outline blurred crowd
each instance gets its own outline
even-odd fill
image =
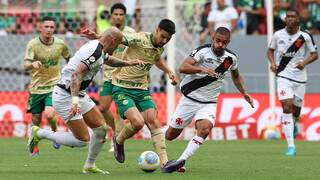
[[[88,1],[72,0],[0,0],[0,35],[13,34],[28,34],[37,33],[39,28],[39,19],[44,16],[48,15],[54,17],[57,22],[57,33],[69,35],[75,34],[80,32],[81,27],[87,26],[94,27],[98,33],[110,25],[109,18],[110,16],[109,9],[112,4],[116,2],[121,2],[126,5],[127,9],[126,23],[138,31],[142,31],[141,15],[143,0],[98,0],[92,1],[96,10],[94,13],[88,13],[88,7],[84,7]],[[266,34],[267,30],[265,0],[181,0],[184,5],[175,9],[182,15],[184,26],[184,31],[183,36],[186,38],[192,38],[192,34],[198,33],[200,43],[208,42],[208,34],[214,31],[217,26],[226,26],[234,33],[251,35],[252,34]],[[300,17],[300,24],[303,29],[307,29],[313,34],[320,34],[320,0],[273,0],[274,6],[274,29],[277,30],[284,27],[283,19],[287,10],[298,10]]]

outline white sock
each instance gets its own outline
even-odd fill
[[[103,125],[97,128],[92,128],[92,133],[90,137],[89,150],[87,158],[85,162],[84,168],[90,168],[95,166],[95,162],[98,155],[105,141],[106,132],[107,128],[106,124]]]
[[[186,148],[178,160],[186,160],[191,156],[198,150],[200,146],[204,141],[204,139],[202,137],[198,136],[194,136],[189,142]]]
[[[79,140],[72,135],[71,133],[67,132],[59,132],[61,131],[56,132],[46,129],[41,129],[40,127],[37,134],[40,139],[44,138],[60,144],[71,147],[82,147],[87,145],[89,143],[84,141]]]
[[[295,147],[294,142],[294,138],[293,134],[294,128],[293,116],[290,112],[290,114],[287,114],[283,113],[281,118],[282,128],[286,138],[288,145],[288,147]]]

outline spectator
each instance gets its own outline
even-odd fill
[[[104,5],[99,5],[97,9],[96,16],[96,32],[99,34],[103,32],[110,27],[111,27],[110,19],[110,15],[109,12]]]
[[[238,16],[236,9],[230,6],[226,6],[225,4],[225,0],[217,0],[217,4],[218,8],[217,10],[212,10],[208,16],[208,30],[211,34],[219,27],[225,27],[229,29],[232,33],[236,28]]]
[[[209,43],[211,42],[211,40],[209,36],[208,25],[208,16],[211,10],[211,2],[206,2],[208,3],[205,3],[203,7],[204,7],[201,17],[201,21],[200,23],[202,30],[201,28],[199,39],[200,44]]]
[[[315,23],[315,28],[317,31],[313,33],[319,33],[320,25],[320,1],[318,0],[301,0],[303,4],[304,7],[308,9],[311,20],[313,23],[314,25]]]
[[[16,31],[16,18],[13,16],[9,16],[8,13],[0,13],[0,35],[6,35],[8,33],[15,33]]]
[[[264,0],[238,0],[236,5],[237,9],[241,12],[244,12],[246,16],[246,34],[259,34],[260,21],[263,17],[265,13],[264,6]]]
[[[274,0],[274,30],[276,31],[284,28],[285,26],[284,19],[288,10],[294,10],[296,6],[295,5],[295,0]]]

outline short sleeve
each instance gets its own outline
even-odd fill
[[[24,59],[25,60],[33,61],[34,59],[35,54],[33,48],[31,40],[27,45],[27,46]]]
[[[316,52],[317,51],[317,47],[311,34],[307,33],[306,41],[306,45],[310,53],[311,52]]]
[[[237,11],[236,12],[235,8],[230,8],[229,12],[230,10],[229,14],[230,12],[230,18],[231,20],[236,19],[240,18],[239,17]]]
[[[122,44],[126,45],[127,46],[132,46],[136,44],[141,41],[141,37],[140,37],[139,33],[124,33],[124,38],[123,36]]]
[[[230,68],[231,70],[235,70],[238,69],[238,59],[235,55],[233,58],[232,56],[233,62],[233,63]]]
[[[71,56],[68,48],[66,44],[67,43],[63,43],[62,55],[64,59],[68,60],[70,57]]]
[[[271,41],[269,45],[269,48],[272,49],[276,49],[277,47],[277,36],[275,33],[272,37]]]
[[[214,14],[214,11],[211,11],[208,16],[207,21],[210,22],[214,22],[215,21],[214,16],[215,12]]]
[[[203,58],[204,57],[203,54],[203,49],[197,49],[193,50],[189,56],[195,60],[196,62],[200,62]]]
[[[97,46],[95,43],[89,44],[84,45],[86,46],[81,47],[79,51],[80,55],[81,62],[85,64],[88,68],[89,69],[91,69],[92,64],[93,64],[97,61],[98,61],[102,54],[102,50],[103,48],[101,44],[99,43]]]

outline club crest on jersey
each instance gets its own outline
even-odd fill
[[[177,126],[178,125],[182,125],[183,121],[181,118],[177,118],[176,121]]]
[[[300,48],[301,47],[303,43],[302,39],[297,39],[295,42],[295,44],[296,48]]]
[[[227,57],[226,57],[223,63],[224,68],[227,69],[230,67],[233,62],[231,57],[229,56]]]

